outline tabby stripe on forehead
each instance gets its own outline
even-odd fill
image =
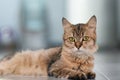
[[[77,35],[81,34],[79,33],[80,31],[80,26],[78,24],[74,26],[76,27],[73,31],[73,36],[76,34]]]
[[[77,34],[81,33],[80,32],[80,24],[77,24]]]
[[[79,23],[77,27],[79,28],[76,29],[80,30],[80,24]]]

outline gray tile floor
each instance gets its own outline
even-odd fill
[[[98,73],[99,72],[103,74],[111,80],[120,80],[120,51],[119,50],[115,50],[113,51],[106,51],[98,52],[95,56],[95,60],[96,58],[95,63],[95,69]]]
[[[120,51],[118,50],[110,50],[110,51],[108,50],[106,51],[101,51],[96,53],[95,56],[95,72],[97,73],[97,77],[96,80],[120,80],[120,57],[119,59],[120,55]],[[37,79],[42,80],[60,80],[60,79],[52,78],[46,78],[42,77],[38,78],[26,77],[15,76],[9,77],[11,76],[7,77],[9,76],[5,77],[1,77],[0,80],[39,80]],[[0,52],[0,58],[1,58],[6,55],[7,55],[8,52]],[[62,80],[66,80],[64,79],[62,79]]]

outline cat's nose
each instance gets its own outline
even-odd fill
[[[75,45],[78,50],[82,45],[83,44],[79,42],[75,42]]]

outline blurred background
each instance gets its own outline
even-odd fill
[[[4,55],[13,54],[17,51],[26,50],[28,49],[35,50],[43,48],[48,48],[52,47],[59,46],[62,44],[62,40],[63,30],[61,22],[62,17],[66,17],[70,22],[74,24],[79,23],[86,23],[88,20],[92,15],[96,15],[97,19],[97,42],[99,46],[99,50],[95,56],[96,56],[96,65],[95,69],[97,69],[100,73],[100,71],[110,78],[110,80],[120,80],[119,76],[120,74],[120,58],[119,60],[120,54],[120,4],[120,0],[98,0],[100,1],[94,0],[90,0],[92,1],[86,0],[53,0],[55,1],[47,0],[0,0],[0,55],[1,59]]]

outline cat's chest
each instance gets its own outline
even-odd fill
[[[91,68],[93,68],[94,63],[93,60],[87,60],[83,62],[78,62],[74,63],[76,62],[72,63],[70,64],[72,64],[71,69],[74,70],[78,71],[79,70],[85,70],[86,69],[87,70]]]

